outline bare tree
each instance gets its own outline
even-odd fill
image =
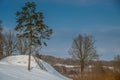
[[[120,55],[116,55],[114,58],[114,64],[113,62],[114,69],[115,71],[120,73]]]
[[[2,21],[0,19],[0,55],[2,58],[3,54],[3,38],[4,40],[2,32],[3,30],[2,25]]]
[[[5,55],[8,56],[12,55],[13,53],[16,49],[16,41],[17,43],[16,39],[15,34],[13,31],[9,30],[8,33],[4,34],[3,48],[4,52]]]
[[[29,41],[24,38],[17,38],[17,43],[16,48],[19,52],[21,55],[26,55],[27,54],[28,56],[29,52]],[[36,45],[37,46],[32,47],[31,52],[33,54],[39,53],[39,52],[41,49],[41,47]]]
[[[18,38],[17,40],[17,44],[16,47],[20,54],[23,55],[28,54],[29,44],[28,46],[28,41],[26,39],[22,38]]]
[[[72,55],[73,58],[77,60],[79,60],[80,64],[80,72],[83,73],[84,69],[85,68],[87,63],[91,60],[98,58],[98,56],[95,49],[94,44],[95,41],[93,40],[92,36],[88,35],[83,35],[85,36],[80,35],[78,36],[75,38],[74,38],[72,46],[69,51],[70,55]]]

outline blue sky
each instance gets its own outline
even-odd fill
[[[15,26],[16,25],[15,16],[16,11],[21,10],[21,8],[24,4],[24,3],[28,1],[32,1],[36,2],[37,6],[37,11],[42,11],[44,15],[44,20],[47,25],[51,28],[52,28],[54,32],[50,40],[48,41],[47,42],[48,46],[43,48],[41,53],[44,54],[54,55],[54,56],[58,57],[62,57],[66,58],[71,56],[68,54],[68,50],[69,50],[72,44],[73,38],[80,34],[86,34],[93,35],[94,39],[96,40],[95,45],[97,51],[100,56],[100,59],[105,60],[112,60],[115,55],[120,54],[120,8],[119,0],[0,0],[0,20],[4,21],[3,22],[4,29],[13,29]]]

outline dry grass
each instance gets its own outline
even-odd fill
[[[95,72],[91,73],[87,73],[86,75],[83,76],[85,77],[79,77],[72,79],[75,80],[120,80],[120,73],[109,71],[108,72],[102,73],[93,73]]]

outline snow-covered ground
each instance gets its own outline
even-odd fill
[[[10,56],[0,61],[0,80],[70,80],[70,79],[64,76],[59,73],[52,67],[47,63],[41,60],[41,62],[43,65],[47,70],[48,71],[45,71],[39,68],[33,57],[31,57],[31,71],[29,71],[27,70],[28,56],[23,55],[20,55],[16,56]]]
[[[57,63],[59,64],[55,64],[55,66],[63,66],[67,68],[72,68],[77,67],[79,66],[69,65],[61,64]]]

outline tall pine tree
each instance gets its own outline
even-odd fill
[[[42,12],[37,12],[36,9],[36,4],[33,2],[28,2],[24,4],[26,5],[24,6],[23,6],[21,11],[17,11],[16,13],[16,17],[17,27],[16,25],[15,29],[17,32],[17,37],[20,38],[24,38],[29,41],[29,50],[28,65],[28,70],[30,70],[30,66],[31,54],[32,54],[31,52],[32,46],[39,46],[41,47],[44,43],[45,47],[47,44],[45,42],[46,39],[49,39],[52,33],[52,29],[50,29],[45,23],[44,25],[43,16]]]

